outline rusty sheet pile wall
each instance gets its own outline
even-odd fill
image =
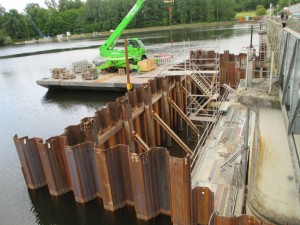
[[[224,51],[224,53],[220,54],[220,83],[221,85],[225,83],[230,85],[231,87],[236,88],[240,80],[241,79],[245,79],[246,75],[247,55],[246,53],[241,53],[238,55],[230,54],[229,51]],[[199,50],[195,51],[190,51],[190,60],[194,63],[199,66],[199,69],[215,69],[216,64],[213,60],[215,59],[215,51],[208,51]]]
[[[127,205],[135,206],[137,218],[146,221],[160,214],[170,215],[174,224],[182,225],[203,224],[227,224],[254,225],[263,223],[250,216],[230,217],[219,217],[214,208],[214,193],[205,187],[197,187],[191,190],[191,166],[189,152],[185,158],[171,157],[167,149],[159,147],[163,144],[170,144],[170,133],[161,127],[160,117],[171,129],[182,127],[182,121],[180,116],[172,107],[168,108],[169,101],[173,100],[184,113],[184,94],[179,90],[184,81],[179,75],[178,77],[158,78],[151,80],[142,87],[128,93],[95,112],[95,116],[83,118],[79,124],[66,127],[64,134],[49,139],[44,142],[39,138],[13,137],[20,160],[24,177],[28,188],[35,189],[48,185],[49,193],[54,196],[58,196],[73,190],[76,202],[85,203],[98,197],[102,198],[105,210],[114,211]]]

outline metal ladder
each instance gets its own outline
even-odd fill
[[[199,88],[203,91],[203,93],[209,96],[213,95],[212,94],[211,91],[202,80],[198,78],[196,74],[191,74],[190,76],[194,81]]]

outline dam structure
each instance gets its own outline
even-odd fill
[[[259,46],[253,46],[251,42],[244,52],[237,55],[230,54],[228,50],[220,54],[218,46],[206,47],[202,46],[190,51],[189,58],[181,62],[169,61],[162,67],[166,68],[153,76],[143,76],[143,82],[130,91],[95,112],[94,116],[84,118],[77,124],[66,127],[62,133],[44,141],[37,137],[13,137],[20,160],[22,171],[28,188],[37,191],[47,185],[50,195],[58,198],[69,191],[73,192],[75,201],[82,204],[101,197],[105,210],[115,211],[127,205],[134,205],[137,219],[148,221],[160,214],[170,216],[172,223],[178,225],[217,225],[300,224],[300,171],[299,166],[300,122],[299,111],[300,107],[299,94],[299,33],[295,24],[300,22],[289,20],[287,28],[282,29],[280,24],[274,20],[266,19],[259,32],[260,38]],[[186,138],[181,137],[182,132],[186,132]],[[181,150],[176,152],[175,147]]]

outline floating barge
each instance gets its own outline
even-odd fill
[[[50,89],[63,89],[82,90],[105,91],[127,91],[127,77],[125,73],[125,69],[119,69],[118,72],[103,72],[98,74],[95,69],[95,65],[92,64],[86,61],[74,62],[72,70],[68,70],[64,68],[56,68],[52,70],[51,69],[52,75],[50,78],[44,78],[41,80],[37,80],[37,84]],[[156,55],[156,59],[149,59],[139,62],[142,66],[142,72],[138,73],[137,71],[130,72],[130,83],[132,84],[133,88],[142,86],[142,84],[147,83],[149,80],[162,75],[166,76],[171,75],[168,70],[171,66],[172,55]],[[176,70],[182,71],[183,69],[177,66]]]
[[[76,76],[75,78],[71,79],[64,79],[46,78],[37,81],[37,84],[50,89],[59,89],[82,90],[106,91],[127,91],[127,79],[126,75],[121,75],[117,73],[108,73],[110,74],[99,75],[96,79],[92,79],[88,80],[84,79],[80,76]],[[134,88],[137,87],[141,87],[143,83],[147,83],[151,79],[158,76],[159,72],[163,70],[164,66],[159,66],[155,70],[147,72],[143,72],[141,75],[136,72],[130,74],[130,81]]]

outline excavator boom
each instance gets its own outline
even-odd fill
[[[96,68],[100,70],[108,68],[125,68],[125,54],[124,50],[114,49],[115,45],[116,45],[117,41],[123,32],[140,10],[142,7],[145,0],[137,0],[135,4],[124,18],[110,36],[100,48],[100,56],[106,60],[105,64]],[[145,49],[143,43],[137,38],[129,38],[128,41],[128,57],[132,63],[130,65],[131,69],[138,69],[138,66],[133,64],[135,64],[146,57]]]

